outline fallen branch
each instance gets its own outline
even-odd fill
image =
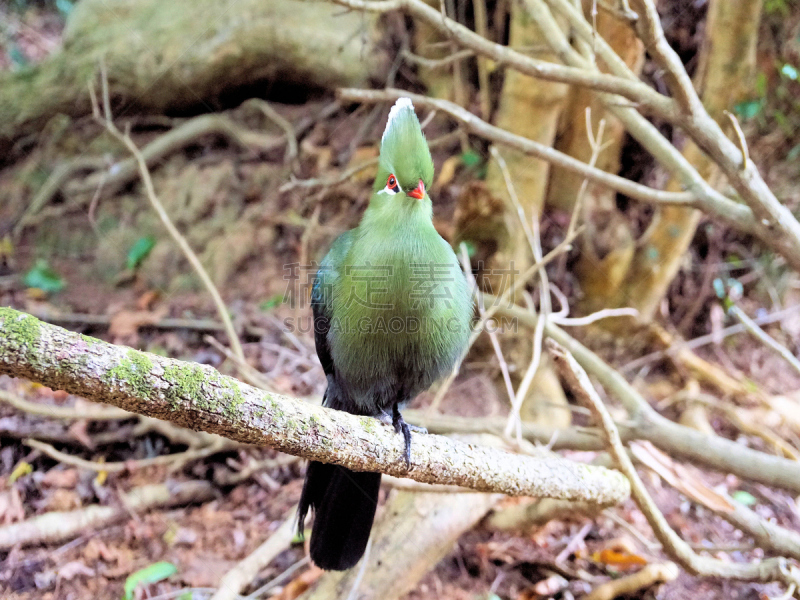
[[[88,529],[95,529],[129,516],[131,511],[141,512],[157,507],[165,507],[209,500],[214,494],[213,487],[208,481],[196,481],[172,482],[140,486],[124,494],[118,506],[91,506],[77,510],[61,512],[51,512],[17,523],[0,527],[0,550],[8,550],[17,546],[52,543],[66,540],[83,533]]]
[[[790,564],[786,558],[774,558],[755,563],[734,563],[698,555],[692,549],[670,526],[647,491],[624,447],[611,417],[584,370],[571,354],[551,340],[549,344],[556,366],[562,378],[581,403],[590,409],[604,431],[609,452],[631,484],[631,495],[644,515],[667,554],[689,572],[695,575],[748,581],[769,582],[778,581],[789,587],[800,585],[800,570]]]
[[[199,430],[215,433],[239,442],[270,447],[308,459],[338,464],[357,471],[378,471],[427,483],[448,484],[513,495],[583,500],[603,504],[615,504],[627,498],[629,488],[619,473],[547,455],[527,457],[492,448],[462,443],[439,436],[414,434],[410,471],[403,460],[403,440],[390,428],[369,417],[359,417],[266,392],[223,375],[209,366],[183,362],[111,344],[61,329],[9,308],[0,308],[0,373],[22,377],[135,412]]]
[[[392,496],[382,510],[372,533],[369,549],[359,567],[343,572],[328,572],[323,575],[314,589],[302,596],[302,600],[348,600],[352,598],[379,598],[383,600],[395,600],[402,597],[416,586],[419,580],[451,551],[455,542],[465,531],[469,531],[502,497],[495,494],[452,494],[399,492]]]
[[[279,553],[288,548],[294,535],[297,521],[296,511],[292,510],[286,520],[254,551],[225,574],[220,580],[217,592],[212,596],[210,600],[235,600],[243,589],[250,584],[260,570],[267,566]]]
[[[582,599],[585,600],[613,600],[621,596],[627,596],[656,584],[675,580],[680,573],[675,563],[667,562],[647,565],[635,573],[600,584]]]
[[[90,461],[61,452],[49,444],[33,439],[27,439],[22,443],[37,450],[64,464],[97,472],[116,473],[135,470],[153,466],[171,466],[173,471],[191,461],[200,459],[215,454],[233,449],[237,445],[227,440],[212,444],[203,448],[192,449],[181,452],[143,459],[109,463]]]
[[[129,412],[112,407],[94,406],[78,409],[71,407],[37,403],[28,401],[8,391],[0,390],[0,400],[21,411],[31,415],[67,420],[80,420],[101,421],[122,420],[136,417]]]

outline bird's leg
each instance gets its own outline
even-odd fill
[[[411,431],[419,433],[427,434],[427,428],[406,424],[400,412],[398,403],[393,405],[393,414],[392,423],[396,432],[403,434],[405,445],[405,456],[407,468],[410,468],[411,446]]]
[[[407,467],[410,468],[411,432],[426,434],[428,433],[427,429],[423,427],[407,424],[400,413],[398,404],[393,405],[393,412],[391,416],[384,410],[375,418],[387,425],[391,425],[397,433],[402,433],[404,438],[405,446],[405,456]]]

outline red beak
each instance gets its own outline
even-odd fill
[[[409,191],[407,194],[409,196],[420,200],[424,198],[425,194],[425,188],[424,184],[422,180],[420,180],[418,186],[414,189]]]

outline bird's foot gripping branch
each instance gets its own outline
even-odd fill
[[[550,497],[613,505],[629,498],[629,483],[619,472],[577,463],[552,455],[534,457],[512,454],[496,448],[463,443],[440,435],[414,435],[411,469],[406,466],[402,436],[372,418],[355,416],[257,389],[218,372],[209,366],[175,360],[112,344],[69,331],[10,308],[0,307],[0,373],[27,379],[120,408],[194,429],[219,434],[235,441],[270,447],[315,461],[338,464],[352,470],[381,472],[426,483],[448,484],[518,496]]]

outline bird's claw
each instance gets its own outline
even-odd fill
[[[378,420],[387,425],[391,425],[397,433],[402,433],[405,447],[404,456],[407,468],[410,470],[411,464],[411,432],[423,434],[428,434],[427,428],[407,424],[400,413],[396,404],[393,408],[393,412],[391,416],[387,412],[383,411],[377,416]]]

